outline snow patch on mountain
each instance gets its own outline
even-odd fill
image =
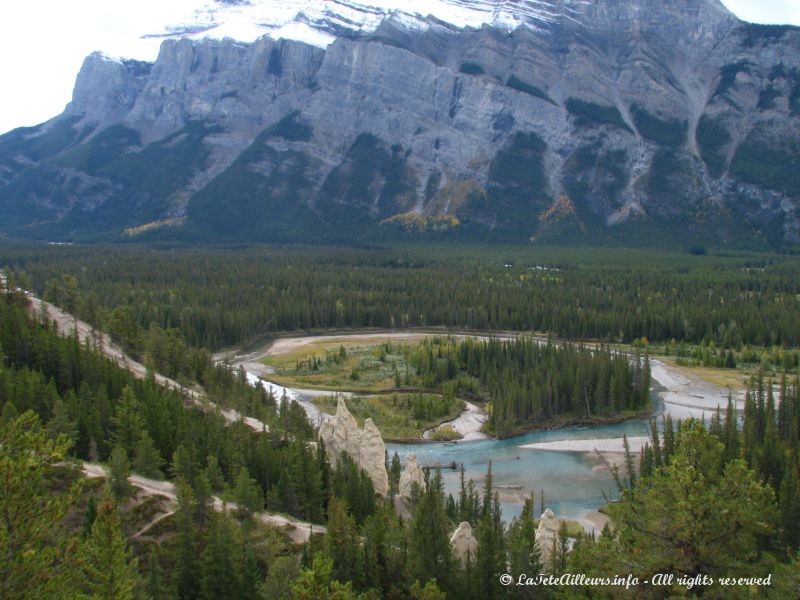
[[[296,40],[325,48],[340,34],[366,33],[374,31],[385,19],[392,17],[397,22],[413,30],[426,29],[429,16],[458,28],[472,27],[478,28],[485,24],[509,30],[525,25],[532,27],[561,19],[574,19],[582,6],[591,4],[588,0],[368,0],[364,2],[337,0],[247,0],[238,2],[211,0],[197,9],[182,22],[166,26],[163,31],[143,36],[149,39],[180,38],[201,39],[205,38],[220,39],[227,37],[249,43],[266,34],[272,37]]]

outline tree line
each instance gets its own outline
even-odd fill
[[[738,350],[745,346],[794,348],[800,345],[800,298],[796,275],[796,257],[750,253],[707,256],[627,249],[505,248],[467,248],[448,245],[365,249],[331,248],[166,249],[118,246],[104,248],[19,246],[0,244],[0,259],[16,277],[64,305],[65,274],[71,275],[78,298],[74,304],[79,316],[141,349],[153,324],[166,332],[176,330],[188,346],[213,350],[277,332],[330,328],[377,327],[394,328],[439,326],[483,331],[511,330],[545,332],[561,338],[631,342],[645,337],[652,342],[715,343],[718,348]],[[161,350],[158,360],[167,365],[179,359],[182,353]],[[149,344],[172,345],[171,340],[151,340]]]
[[[590,348],[568,343],[560,344],[523,337],[510,340],[494,339],[483,340],[434,337],[423,341],[416,348],[403,350],[418,379],[425,386],[443,389],[445,393],[477,394],[490,399],[489,426],[500,437],[507,436],[520,426],[556,420],[566,417],[584,417],[589,420],[633,413],[648,405],[650,392],[650,368],[648,355],[643,357],[637,352],[632,358],[604,347]]]

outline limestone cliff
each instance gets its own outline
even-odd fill
[[[775,244],[799,240],[800,28],[754,25],[740,22],[716,0],[608,0],[498,3],[495,9],[512,12],[514,27],[462,28],[430,18],[389,15],[370,33],[348,30],[345,21],[327,31],[332,43],[323,48],[296,41],[261,38],[255,41],[167,39],[153,65],[90,56],[78,77],[73,100],[64,114],[41,126],[18,130],[0,138],[0,229],[20,235],[59,238],[109,234],[167,218],[186,220],[153,235],[195,239],[294,241],[404,234],[397,215],[417,215],[419,223],[452,223],[451,233],[517,240],[639,234],[647,240],[658,234],[735,242],[747,238]],[[476,10],[493,3],[456,2]]]

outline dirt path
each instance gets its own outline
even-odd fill
[[[29,296],[31,310],[36,314],[44,314],[49,319],[54,322],[60,334],[65,335],[70,335],[77,330],[78,340],[83,343],[88,339],[104,354],[118,365],[126,369],[138,379],[144,379],[147,375],[147,370],[145,366],[129,356],[111,340],[110,336],[94,328],[87,323],[75,318],[58,307],[33,296]],[[178,391],[189,401],[205,410],[212,410],[218,407],[208,401],[204,393],[200,390],[189,388],[172,379],[157,373],[153,375],[156,382],[161,386]],[[237,410],[220,408],[220,413],[228,424],[232,424],[241,420],[250,428],[256,431],[268,431],[268,426],[259,420],[254,418],[241,415]]]
[[[169,510],[168,512],[161,513],[148,523],[141,529],[132,536],[135,540],[144,536],[154,527],[163,520],[175,514],[175,510]]]
[[[320,533],[325,533],[327,529],[323,526],[297,520],[280,515],[264,511],[255,513],[254,518],[263,523],[273,525],[283,529],[286,534],[294,543],[301,544],[307,542],[313,532]],[[147,494],[166,497],[174,506],[177,502],[177,492],[174,484],[167,481],[160,481],[146,478],[132,474],[129,478],[130,483]],[[106,468],[101,465],[92,463],[83,463],[82,468],[88,478],[107,477]],[[161,513],[133,536],[137,537],[144,534],[159,522],[174,513],[174,509],[165,513]],[[218,511],[226,510],[232,511],[237,509],[237,505],[233,503],[224,503],[220,498],[213,496],[213,508]]]

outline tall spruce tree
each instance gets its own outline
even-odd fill
[[[490,460],[485,479],[481,515],[479,520],[476,539],[478,544],[475,560],[475,569],[476,583],[481,597],[489,600],[506,595],[506,590],[500,581],[500,575],[506,573],[506,561],[504,531],[499,498],[493,486],[492,464]]]
[[[69,448],[69,441],[61,435],[54,440],[48,438],[36,415],[29,411],[0,427],[0,527],[3,532],[0,536],[0,598],[28,600],[73,598],[77,592],[74,567],[69,549],[69,534],[60,530],[60,522],[77,498],[79,488],[75,485],[65,494],[52,494],[45,479],[57,463],[63,460]]]
[[[176,512],[177,532],[176,566],[174,573],[175,586],[180,600],[194,600],[197,596],[199,589],[198,580],[200,572],[196,555],[196,529],[194,520],[195,508],[191,486],[184,479],[178,479],[177,484],[177,508]]]
[[[131,472],[130,468],[130,464],[126,450],[121,446],[116,446],[112,452],[110,457],[108,475],[110,491],[117,500],[123,500],[131,493],[132,488],[128,478]]]
[[[139,583],[137,563],[128,547],[114,497],[109,490],[98,504],[97,517],[92,526],[90,534],[79,552],[83,585],[90,597],[96,600],[133,600],[135,591]]]
[[[410,528],[409,555],[409,570],[412,580],[425,581],[435,579],[441,589],[447,591],[452,589],[451,580],[454,568],[454,561],[449,541],[449,524],[446,514],[441,472],[438,468],[433,476],[428,478],[427,484],[416,505]]]
[[[240,590],[242,565],[237,552],[237,542],[238,532],[234,523],[225,511],[218,512],[214,511],[209,519],[205,547],[201,557],[200,586],[202,600],[238,600]]]
[[[534,517],[534,498],[532,493],[525,501],[520,516],[514,518],[509,526],[507,536],[508,560],[511,574],[518,577],[522,575],[535,576],[542,570],[540,549],[536,537],[536,523]],[[524,586],[517,591],[517,596],[524,599],[533,598],[538,594],[537,590],[530,586]]]

